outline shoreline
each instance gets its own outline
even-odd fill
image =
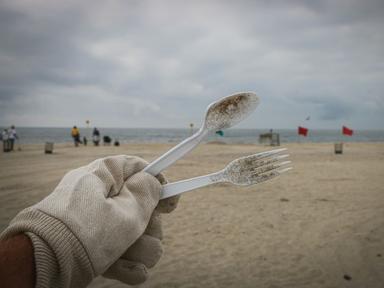
[[[154,129],[148,128],[144,129],[122,128],[105,128],[100,130],[101,136],[101,140],[105,136],[109,136],[113,142],[116,138],[122,144],[138,143],[142,144],[161,143],[179,143],[191,135],[191,130],[186,128],[184,129]],[[295,129],[284,130],[278,129],[272,131],[279,134],[281,143],[298,143],[302,142],[307,143],[340,142],[384,142],[384,131],[378,130],[369,130],[355,131],[354,136],[343,136],[339,130],[314,130],[310,129],[308,137],[298,136]],[[45,142],[64,143],[71,143],[70,131],[64,128],[18,128],[19,141],[21,145],[36,144],[44,144]],[[257,144],[261,134],[269,133],[269,129],[240,129],[233,128],[224,131],[224,136],[219,136],[214,133],[210,133],[204,140],[205,142],[218,141],[234,144]],[[81,139],[84,135],[88,140],[88,144],[92,144],[91,137],[92,129],[80,129]]]
[[[287,145],[324,145],[334,145],[335,143],[354,144],[369,144],[367,145],[376,144],[383,144],[384,142],[380,140],[376,141],[334,141],[314,142],[308,141],[286,142],[281,142],[280,145],[275,146],[263,144],[258,143],[257,141],[254,143],[250,143],[238,142],[240,143],[232,142],[228,142],[217,140],[210,141],[203,141],[198,145],[203,145],[210,144],[208,145],[217,144],[222,144],[234,146],[239,145],[251,145],[263,147],[279,147]],[[180,141],[158,142],[152,141],[148,142],[144,141],[120,142],[119,146],[140,145],[176,145],[184,139]],[[85,146],[80,143],[78,147],[74,147],[74,143],[71,141],[66,142],[53,142],[55,147],[72,147],[77,148],[96,147],[117,147],[112,144],[108,145],[99,144],[99,146],[95,146],[92,142]],[[35,143],[21,143],[15,142],[15,146],[28,147],[44,147],[45,143],[49,142],[52,143],[52,141],[45,141],[47,142]]]

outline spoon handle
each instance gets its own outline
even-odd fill
[[[225,181],[221,171],[218,172],[184,180],[163,185],[163,189],[161,194],[160,199],[164,199],[170,197],[195,189],[216,183]]]
[[[152,162],[143,170],[148,173],[155,176],[175,162],[181,158],[190,151],[197,146],[208,132],[206,129],[200,129],[200,130],[174,147]]]

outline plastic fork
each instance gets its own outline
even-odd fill
[[[236,159],[229,163],[224,169],[214,173],[184,180],[164,185],[161,197],[163,199],[173,196],[195,189],[220,182],[229,182],[236,185],[247,186],[257,184],[274,178],[293,168],[290,167],[284,168],[283,166],[292,162],[288,161],[281,161],[290,155],[286,154],[279,154],[287,149],[286,148],[282,148],[259,153],[252,155]]]

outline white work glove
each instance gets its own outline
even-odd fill
[[[39,203],[20,212],[12,221],[0,238],[6,238],[24,231],[31,239],[33,244],[37,277],[36,287],[84,287],[96,276],[102,274],[115,262],[111,268],[115,272],[119,271],[113,268],[126,259],[137,263],[143,260],[128,249],[132,244],[141,245],[139,239],[146,229],[160,196],[161,184],[156,178],[141,170],[148,164],[139,158],[128,156],[115,156],[97,160],[86,166],[73,170],[66,174],[54,191]],[[150,237],[156,238],[162,233],[154,232],[149,225]],[[119,273],[115,273],[118,279],[126,280]]]
[[[180,195],[178,195],[166,199],[160,200],[155,210],[152,215],[149,223],[144,233],[103,275],[106,278],[116,279],[129,285],[136,285],[144,282],[148,277],[148,268],[152,268],[160,259],[163,252],[161,241],[163,237],[161,222],[161,217],[160,213],[171,213],[177,206]],[[166,179],[161,174],[156,177],[163,185],[167,183]]]

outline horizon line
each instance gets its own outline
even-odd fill
[[[81,126],[75,125],[79,128],[84,129],[92,129],[96,127],[100,129],[191,129],[190,127],[125,127],[91,126]],[[226,129],[222,129],[225,130],[230,130],[228,129],[237,130],[273,130],[297,130],[298,126],[295,128],[255,128],[257,127],[249,128],[243,128],[245,127],[240,128],[234,127]],[[16,128],[55,128],[66,129],[70,129],[74,126],[17,126],[15,125]],[[352,130],[356,130],[356,131],[360,130],[371,131],[384,131],[384,129],[370,128],[355,128],[351,127]],[[340,130],[344,126],[340,126],[340,128],[311,128],[305,127],[311,130]],[[0,125],[1,128],[3,129],[11,126],[6,126]],[[199,129],[200,127],[197,126],[192,129]]]

